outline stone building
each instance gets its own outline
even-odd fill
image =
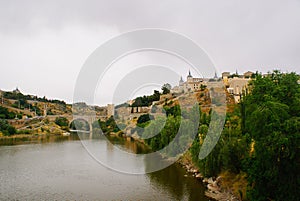
[[[114,104],[108,104],[107,107],[107,116],[108,118],[112,116],[114,116]]]
[[[179,85],[174,87],[171,91],[171,92],[176,93],[181,93],[191,91],[195,91],[201,89],[201,85],[205,85],[206,83],[204,79],[202,78],[195,78],[192,76],[190,71],[189,71],[186,82],[184,82],[182,76],[179,81]]]
[[[248,90],[247,89],[249,81],[251,81],[252,76],[254,73],[250,71],[245,72],[244,74],[240,75],[239,75],[236,70],[236,73],[231,75],[230,72],[223,72],[222,75],[223,82],[229,94],[233,95],[234,99],[236,103],[240,102],[240,99],[243,94],[244,93]]]
[[[251,78],[254,73],[250,71],[248,71],[244,73],[244,78]]]
[[[17,86],[15,90],[13,90],[13,94],[14,93],[18,94],[21,93],[19,89],[18,88]]]

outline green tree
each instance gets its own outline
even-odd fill
[[[65,126],[69,126],[69,122],[67,118],[63,117],[56,117],[55,122],[56,124],[62,127]]]
[[[167,83],[163,85],[161,89],[162,89],[164,95],[165,94],[166,94],[170,93],[171,87],[172,86],[168,83]]]
[[[138,124],[141,124],[149,121],[154,118],[153,117],[153,116],[148,114],[144,114],[140,116],[139,117],[137,121]]]
[[[7,108],[0,106],[0,119],[11,119],[15,118],[16,114],[17,113],[11,112],[9,112]]]
[[[299,146],[300,142],[299,103],[300,88],[297,82],[298,78],[295,73],[283,74],[275,70],[270,77],[264,77],[257,75],[251,86],[251,93],[243,99],[244,108],[243,121],[245,124],[243,133],[249,133],[254,142],[254,149],[247,160],[245,168],[248,175],[249,187],[249,198],[253,200],[297,200],[300,196],[299,185],[300,187],[300,178],[299,171],[300,167]]]
[[[8,123],[7,120],[1,119],[0,120],[0,131],[5,135],[9,136],[15,134],[17,133],[15,132],[17,132],[15,128]]]

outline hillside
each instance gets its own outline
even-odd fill
[[[0,132],[0,136],[4,135],[21,134],[62,134],[68,131],[70,122],[72,119],[72,115],[82,112],[77,109],[80,108],[84,108],[85,112],[96,112],[96,116],[102,116],[106,115],[107,111],[106,107],[93,106],[89,106],[84,103],[78,103],[74,105],[80,105],[83,107],[74,107],[74,112],[72,109],[72,105],[60,100],[52,100],[45,97],[41,98],[33,95],[24,95],[17,89],[11,92],[3,91],[0,90],[0,118],[1,122]],[[67,123],[63,126],[56,123],[59,118],[64,118]]]

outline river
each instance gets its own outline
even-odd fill
[[[15,140],[2,140],[0,143],[7,145],[0,146],[0,200],[189,200],[205,201],[210,200],[204,196],[204,185],[199,181],[187,174],[185,170],[176,163],[162,170],[152,173],[137,175],[132,175],[118,172],[110,169],[100,164],[91,157],[76,134],[67,137],[57,136],[26,138],[21,141]],[[147,151],[146,147],[141,143],[126,140],[122,138],[116,138],[110,137],[111,142],[131,152],[137,153]],[[108,146],[104,139],[86,139],[90,141],[104,142],[100,145],[106,148],[105,155],[111,159],[115,157],[114,153],[115,146]],[[125,164],[135,166],[129,159]],[[142,168],[147,168],[145,163]]]

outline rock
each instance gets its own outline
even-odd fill
[[[216,182],[215,180],[212,184],[213,186],[218,187],[219,187],[217,180]]]
[[[216,179],[217,182],[220,182],[222,180],[222,176],[218,176]]]
[[[207,190],[205,193],[206,196],[214,199],[220,201],[238,201],[239,199],[235,197],[231,194],[228,192],[220,192],[218,191],[214,192]]]
[[[210,177],[207,181],[207,183],[212,184],[214,183],[213,179]]]
[[[200,173],[198,173],[198,175],[197,173],[195,177],[198,178],[203,178],[202,174]]]
[[[193,169],[192,171],[193,173],[197,173],[200,172],[196,169]]]
[[[220,190],[220,188],[216,186],[215,186],[212,184],[208,184],[207,186],[208,190],[212,191],[213,192],[219,192]]]

